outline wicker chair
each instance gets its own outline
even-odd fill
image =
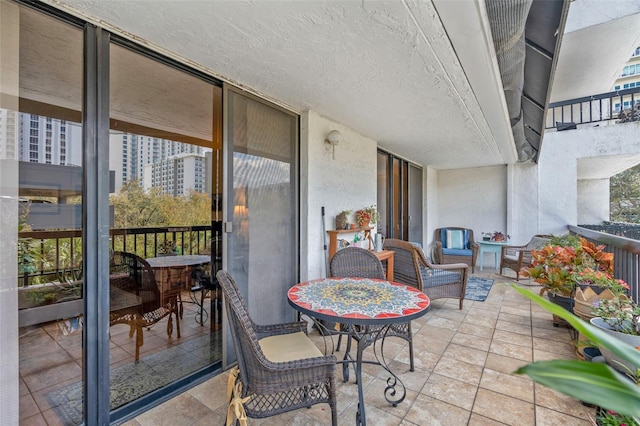
[[[153,270],[145,260],[134,254],[125,252],[115,252],[111,259],[110,266],[110,293],[111,297],[110,320],[110,325],[119,324],[128,324],[130,327],[129,338],[136,334],[135,362],[139,360],[140,348],[143,344],[143,328],[148,328],[168,316],[167,327],[167,334],[170,339],[173,331],[173,321],[171,315],[175,315],[177,336],[180,339],[180,320],[178,306],[178,297],[175,291],[167,291],[163,292],[156,282]]]
[[[337,252],[331,260],[330,267],[330,275],[333,277],[353,277],[379,279],[385,280],[385,273],[381,261],[370,251],[362,248],[352,247],[347,247]],[[405,340],[409,343],[410,365],[410,371],[414,371],[414,362],[413,345],[411,323],[392,324],[385,336],[396,336]],[[337,350],[340,350],[341,337],[340,335],[337,346]],[[348,345],[347,352],[350,350],[350,345]]]
[[[514,246],[503,246],[501,251],[500,270],[500,274],[503,275],[503,269],[506,268],[510,269],[516,272],[516,281],[519,281],[519,273],[522,269],[522,268],[530,266],[532,262],[532,250],[538,250],[547,245],[552,237],[551,235],[534,235],[530,241],[526,245]]]
[[[328,403],[331,409],[332,425],[337,426],[337,408],[335,375],[336,357],[332,355],[324,356],[304,333],[307,326],[306,322],[299,322],[264,326],[255,324],[249,316],[248,311],[232,277],[224,270],[220,270],[216,275],[222,290],[239,369],[238,379],[242,385],[241,398],[251,397],[243,404],[247,416],[253,418],[263,418],[321,403]]]
[[[473,273],[478,253],[479,245],[475,242],[473,230],[465,228],[453,227],[439,228],[434,231],[434,241],[433,257],[435,263],[440,264],[465,263],[471,267]],[[447,244],[447,231],[459,231],[463,234],[462,243],[463,247],[454,247],[451,241]]]
[[[400,240],[387,238],[384,243],[384,249],[394,251],[394,280],[398,282],[412,286],[422,291],[432,300],[440,298],[454,298],[459,299],[459,308],[462,310],[466,287],[469,266],[464,263],[441,265],[432,265],[427,261],[422,249],[418,245]]]

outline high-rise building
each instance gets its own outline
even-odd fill
[[[617,91],[620,90],[631,89],[640,87],[640,47],[637,47],[632,54],[629,60],[624,66],[620,75],[616,81],[613,89]],[[614,105],[614,110],[617,111],[629,109],[640,102],[640,100],[637,95],[633,98],[629,95],[625,95],[622,100],[622,106],[619,100]]]
[[[0,159],[8,159],[17,160],[19,151],[19,133],[18,131],[19,127],[17,122],[19,119],[19,113],[5,109],[0,109]]]
[[[200,146],[146,136],[124,133],[113,133],[110,137],[110,168],[116,171],[115,182],[115,191],[119,190],[126,182],[137,180],[142,186],[145,179],[145,166],[158,163],[180,154],[193,154],[197,156],[203,156],[204,149]],[[188,168],[187,174],[195,174],[186,178],[195,182],[197,172]],[[173,193],[174,189],[162,186],[163,193]],[[199,189],[194,188],[202,193],[203,187]],[[155,183],[151,186],[158,186],[160,183]]]
[[[63,120],[26,113],[19,113],[19,129],[18,133],[19,143],[19,161],[60,165],[81,166],[82,160],[81,128],[78,124]]]
[[[153,187],[157,188],[161,188],[162,193],[177,196],[186,195],[189,191],[204,192],[207,180],[207,176],[210,176],[205,156],[191,153],[182,153],[177,155],[152,164],[145,165],[144,169],[143,188],[148,189]]]

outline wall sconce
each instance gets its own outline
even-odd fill
[[[333,150],[332,154],[332,158],[335,159],[335,147],[340,141],[341,137],[341,133],[337,130],[333,130],[328,133],[326,137],[325,142],[331,145]]]

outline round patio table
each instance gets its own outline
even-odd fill
[[[383,350],[379,358],[375,348],[375,343],[380,340],[383,347],[387,331],[392,324],[405,323],[425,315],[430,306],[430,301],[426,294],[411,286],[377,279],[357,278],[326,278],[295,284],[288,292],[288,302],[293,308],[315,320],[322,320],[332,323],[340,323],[347,327],[346,335],[349,339],[353,338],[357,343],[357,353],[354,361],[347,349],[343,360],[339,361],[343,366],[343,379],[348,381],[348,365],[354,363],[359,401],[355,424],[366,425],[366,419],[362,385],[362,363],[370,363],[380,365],[390,374],[385,391],[385,399],[394,406],[403,401],[406,394],[406,390],[401,380],[390,369],[384,359]],[[376,361],[364,361],[362,356],[364,349],[373,344]],[[396,386],[401,386],[401,392],[396,392]]]

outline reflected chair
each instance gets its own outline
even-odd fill
[[[442,265],[434,265],[428,262],[421,247],[415,243],[394,239],[387,238],[384,243],[384,249],[394,251],[394,281],[412,286],[422,291],[432,300],[440,298],[454,298],[459,300],[459,309],[462,309],[468,275],[469,266],[465,263]]]
[[[253,418],[263,418],[322,403],[328,403],[331,409],[332,425],[337,426],[337,409],[335,375],[336,357],[332,355],[324,356],[305,334],[307,323],[303,321],[298,322],[272,325],[257,325],[251,318],[234,281],[227,271],[221,269],[216,275],[224,296],[224,301],[235,352],[238,361],[239,373],[237,380],[241,382],[241,399],[250,398],[243,405],[247,416]]]
[[[514,246],[516,245],[503,246],[501,250],[500,267],[500,274],[503,275],[503,269],[507,268],[516,272],[516,281],[519,281],[520,272],[523,268],[531,266],[532,262],[532,250],[538,250],[547,245],[552,237],[551,235],[534,235],[526,245]]]
[[[110,267],[110,325],[119,324],[128,324],[130,327],[129,338],[136,334],[135,362],[139,360],[140,348],[143,344],[143,328],[149,328],[164,318],[169,317],[167,323],[167,336],[171,338],[173,330],[173,320],[171,315],[175,315],[177,336],[180,339],[180,321],[178,307],[178,297],[175,291],[162,291],[155,278],[154,272],[150,266],[145,260],[134,254],[125,252],[115,252],[111,258]]]
[[[455,227],[437,228],[434,233],[434,238],[433,259],[436,264],[442,264],[465,263],[471,267],[473,273],[478,253],[479,245],[475,242],[473,230],[465,228]]]
[[[330,275],[333,277],[345,277],[368,278],[386,280],[386,276],[381,261],[370,251],[362,248],[354,247],[347,247],[338,251],[332,258],[330,264]],[[410,371],[414,371],[414,361],[412,331],[410,322],[391,325],[387,331],[386,336],[396,336],[406,340],[409,344],[410,366]],[[337,350],[339,350],[342,336],[338,338]],[[347,346],[347,353],[350,349],[350,345]]]

